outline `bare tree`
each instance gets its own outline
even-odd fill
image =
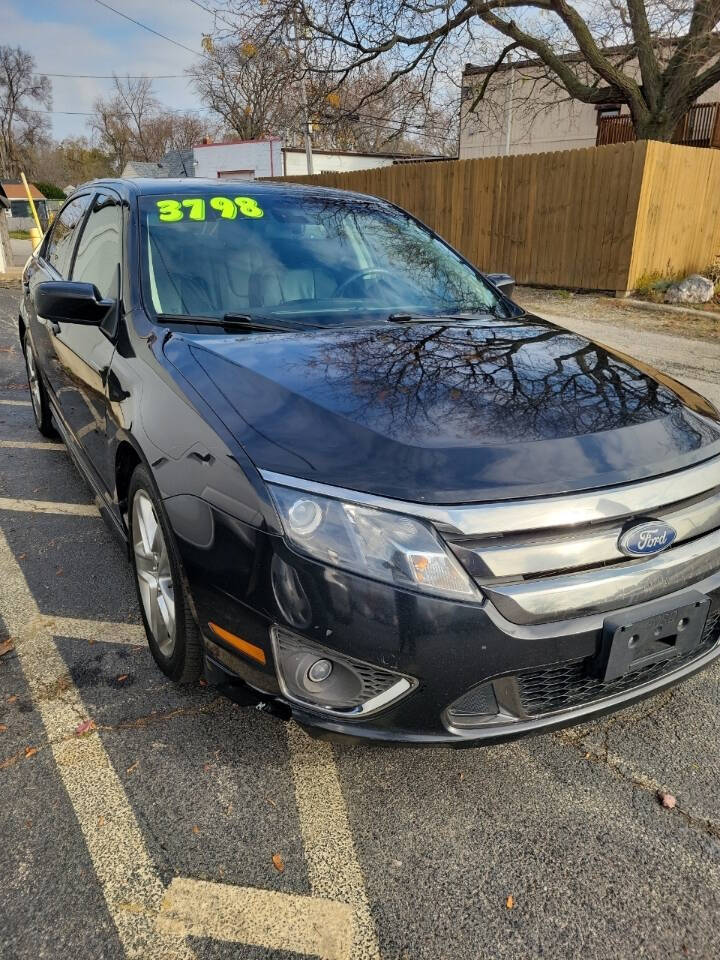
[[[46,137],[48,128],[47,118],[38,112],[39,108],[51,109],[52,103],[51,80],[46,76],[36,74],[35,58],[23,48],[0,45],[0,174],[7,177],[16,177],[27,160],[29,150]]]
[[[296,68],[289,51],[283,44],[266,42],[261,50],[250,40],[206,44],[207,57],[188,71],[197,92],[209,109],[220,118],[227,131],[243,139],[256,139],[273,134],[287,137],[288,133],[299,125],[299,100],[296,90]]]
[[[110,157],[115,171],[119,173],[129,160],[158,161],[170,150],[183,150],[200,141],[203,135],[208,132],[207,123],[201,116],[189,111],[172,111],[162,105],[154,95],[151,79],[146,77],[136,79],[115,77],[113,93],[107,98],[96,99],[89,124],[101,151]]]
[[[681,118],[698,97],[720,81],[720,0],[606,0],[574,6],[567,0],[319,0],[269,0],[258,5],[255,0],[226,0],[225,10],[258,34],[278,37],[287,26],[298,8],[312,38],[312,69],[332,78],[338,87],[348,75],[379,61],[388,66],[388,85],[409,75],[420,76],[427,85],[446,75],[454,60],[456,68],[463,52],[475,51],[500,64],[513,50],[538,60],[545,68],[547,77],[570,98],[595,105],[627,103],[639,138],[669,140]]]
[[[205,105],[218,116],[229,132],[248,140],[275,134],[290,142],[299,141],[304,125],[305,110],[301,84],[305,86],[315,147],[339,149],[416,152],[454,152],[456,111],[443,109],[438,102],[429,102],[426,87],[418,77],[403,77],[389,84],[389,73],[382,63],[370,63],[341,77],[335,77],[331,70],[309,69],[307,58],[296,54],[292,22],[240,19],[235,24],[223,19],[214,38],[205,38],[206,56],[188,72]]]
[[[92,179],[113,175],[113,166],[111,158],[98,147],[93,145],[84,137],[69,137],[60,142],[44,145],[34,152],[30,168],[33,179],[47,182],[62,188],[70,184],[77,185]]]

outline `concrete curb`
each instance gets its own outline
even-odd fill
[[[698,309],[667,304],[661,304],[630,298],[617,299],[618,304],[626,305],[651,311],[651,312],[664,313],[670,312],[688,316],[715,320],[720,322],[720,312],[714,311],[705,311]]]

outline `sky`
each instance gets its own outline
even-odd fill
[[[200,108],[199,100],[182,74],[200,55],[202,34],[211,32],[214,18],[189,0],[106,0],[110,5],[197,52],[197,57],[129,22],[92,0],[0,0],[0,42],[25,48],[35,56],[38,72],[50,74],[141,74],[179,75],[180,79],[159,79],[154,81],[154,90],[159,100],[172,109]],[[94,99],[111,91],[112,79],[51,77],[53,96],[52,133],[55,138],[89,134],[86,117],[61,112],[90,112]],[[201,0],[208,8],[213,6],[212,0]]]

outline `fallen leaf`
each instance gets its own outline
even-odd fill
[[[129,774],[133,773],[137,768],[139,765],[139,761],[136,761],[135,763],[128,768],[127,767],[126,773]]]
[[[63,568],[61,567],[59,567],[56,572],[56,576],[63,576]]]
[[[275,854],[273,854],[272,859],[273,864],[277,871],[281,873],[285,871],[285,865],[282,856],[278,853]]]
[[[197,825],[193,825],[192,830],[193,833],[197,835],[198,834],[200,834],[200,829]]]
[[[75,729],[75,735],[80,736],[86,734],[96,729],[96,725],[92,718],[84,721],[77,725]]]
[[[201,687],[207,687],[208,683],[207,682],[204,678],[200,678],[198,682]]]
[[[0,734],[7,732],[8,727],[4,724],[0,724]]]
[[[29,758],[33,756],[38,753],[38,748],[31,746],[27,746],[25,749],[25,758]]]
[[[666,809],[671,809],[675,808],[677,801],[675,796],[667,792],[659,791],[658,794],[658,799],[662,806]]]
[[[120,902],[117,904],[117,908],[125,912],[138,914],[145,913],[147,908],[142,904],[131,902]]]
[[[11,695],[8,699],[8,703],[13,704],[16,702],[18,698],[17,695]]]
[[[33,821],[31,819],[27,819],[25,822],[25,824],[26,828],[30,829],[32,826]]]
[[[509,909],[513,909],[515,905],[515,901],[513,895],[508,895],[507,899],[506,900],[506,908]]]
[[[119,675],[116,679],[118,683],[122,684],[123,683],[128,679],[128,675],[126,674],[122,674],[124,675]]]
[[[21,554],[17,556],[18,561],[19,560],[23,560],[26,558],[26,554],[24,553]]]
[[[10,652],[14,649],[14,643],[12,639],[7,639],[7,640],[0,642],[0,657],[2,657]]]
[[[105,819],[103,815],[99,815],[97,823],[98,828],[99,828],[103,827],[105,823]]]
[[[464,772],[460,772],[459,777],[460,781],[464,781],[465,777],[465,773]]]

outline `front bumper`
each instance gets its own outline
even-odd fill
[[[530,715],[524,708],[517,678],[571,664],[575,673],[596,656],[602,640],[604,620],[608,613],[540,624],[520,625],[507,621],[491,603],[465,603],[402,590],[317,563],[292,553],[280,538],[245,525],[210,506],[212,537],[178,540],[199,621],[206,635],[208,664],[226,692],[243,702],[258,701],[284,716],[291,716],[320,735],[400,742],[464,745],[495,742],[572,724],[622,707],[669,686],[709,664],[720,652],[720,571],[691,586],[711,599],[703,644],[682,660],[670,661],[652,675],[640,674],[621,689],[592,689],[588,700]],[[418,685],[403,699],[368,717],[339,719],[289,701],[279,685],[270,633],[278,624],[313,644],[414,679]],[[503,709],[502,723],[486,719],[476,727],[459,729],[448,718],[447,707],[474,687],[492,681]],[[265,663],[249,661],[206,630],[210,620],[263,650]],[[688,591],[663,597],[669,608]],[[643,617],[643,605],[636,606],[638,619]]]

